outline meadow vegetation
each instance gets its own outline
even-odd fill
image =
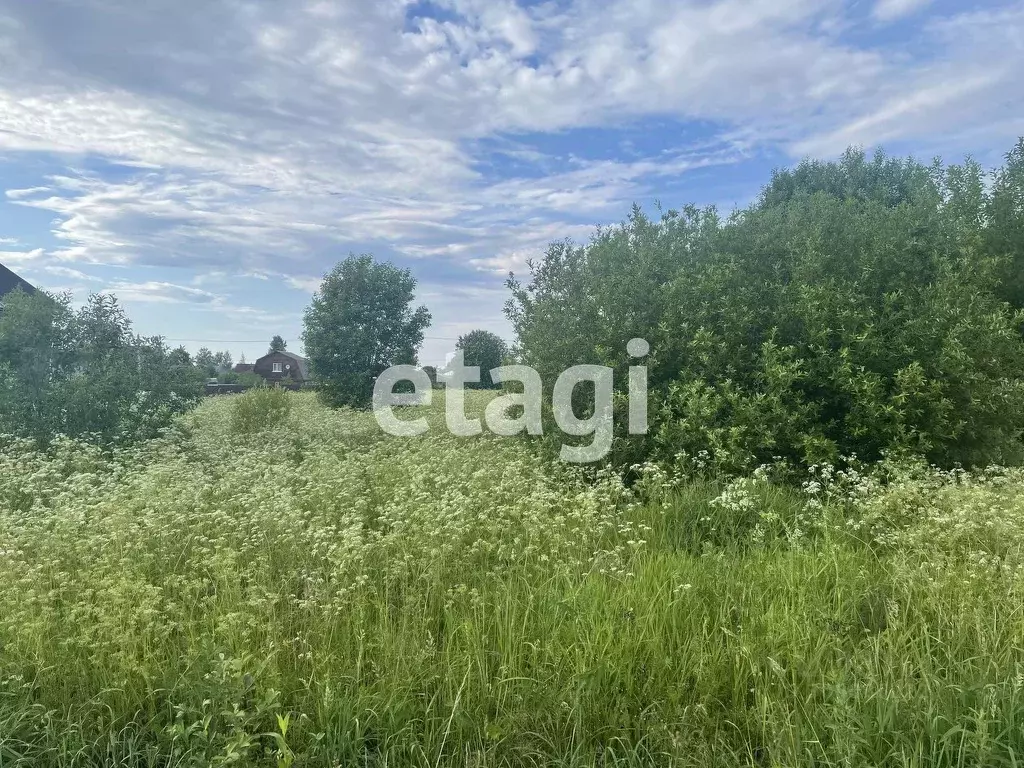
[[[23,439],[0,446],[0,765],[553,766],[667,765],[850,766],[1017,765],[1024,753],[1024,560],[1024,472],[1011,469],[941,471],[920,462],[808,467],[794,484],[794,467],[766,467],[734,480],[721,479],[700,454],[682,472],[637,465],[628,489],[614,472],[547,463],[525,442],[489,437],[455,438],[441,430],[441,397],[427,410],[436,427],[419,439],[384,436],[369,413],[326,409],[307,393],[255,393],[209,400],[154,441],[106,450],[62,437],[43,448]],[[478,411],[491,393],[476,391],[469,398]]]
[[[550,448],[564,437],[549,428],[543,439],[457,438],[444,429],[444,398],[410,410],[433,423],[420,437],[389,437],[366,410],[375,377],[393,363],[413,363],[429,319],[409,271],[354,255],[329,272],[307,313],[304,338],[318,393],[261,388],[195,405],[204,373],[224,373],[229,356],[167,349],[162,339],[138,339],[116,301],[99,295],[75,311],[67,297],[13,295],[0,306],[0,434],[0,516],[0,768],[14,766],[693,766],[1017,766],[1024,750],[1024,139],[989,179],[975,163],[929,166],[851,150],[838,163],[808,163],[777,173],[752,205],[727,217],[690,206],[652,221],[637,208],[623,225],[599,231],[589,244],[556,243],[508,288],[516,349],[485,333],[459,339],[471,362],[511,360],[535,367],[547,387],[572,364],[601,364],[615,369],[618,432],[608,462],[583,467],[550,460]],[[625,435],[625,368],[648,366],[650,432]],[[627,342],[637,336],[651,343],[643,361],[628,359]],[[574,405],[580,416],[595,411],[593,394],[580,387]],[[496,393],[478,388],[467,395],[478,416]]]

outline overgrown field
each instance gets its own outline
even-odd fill
[[[448,437],[435,404],[433,432],[415,440],[384,437],[370,415],[324,409],[306,395],[283,395],[275,405],[230,397],[207,402],[165,438],[110,458],[74,442],[57,443],[46,455],[21,442],[0,447],[0,765],[313,765],[317,766],[678,765],[1018,765],[1024,758],[1024,473],[1006,470],[945,474],[925,468],[883,467],[861,475],[820,468],[802,489],[774,484],[769,471],[726,485],[709,478],[670,479],[649,468],[631,491],[612,476],[585,477],[543,462],[521,441]]]

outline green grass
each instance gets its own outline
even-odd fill
[[[46,456],[21,443],[0,449],[0,765],[362,765],[372,766],[671,765],[848,766],[1018,765],[1024,748],[1024,628],[1019,551],[1024,538],[1024,481],[1017,471],[946,475],[925,469],[890,471],[885,485],[867,476],[826,477],[806,493],[753,477],[725,487],[707,478],[674,483],[648,472],[642,501],[609,476],[595,483],[544,462],[515,440],[452,438],[440,432],[440,402],[428,409],[434,429],[419,439],[386,438],[366,414],[326,411],[301,393],[259,432],[239,436],[235,397],[211,400],[165,439],[111,458],[75,443],[60,443]]]

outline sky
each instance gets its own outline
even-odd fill
[[[832,158],[851,145],[956,161],[969,154],[986,166],[997,166],[1024,128],[1024,2],[971,3],[946,0],[433,0],[0,0],[0,262],[46,291],[70,291],[79,302],[92,292],[114,292],[142,332],[194,351],[203,346],[255,360],[278,333],[299,353],[303,311],[324,274],[347,254],[368,252],[412,271],[433,320],[419,358],[426,364],[442,363],[459,335],[480,327],[512,340],[502,309],[508,271],[518,274],[554,240],[588,241],[596,226],[621,222],[635,202],[646,210],[712,203],[727,212],[753,200],[773,170],[809,157]]]

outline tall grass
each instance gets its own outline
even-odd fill
[[[725,485],[710,479],[671,480],[650,467],[633,492],[612,476],[586,477],[546,464],[514,440],[449,438],[438,430],[439,408],[430,410],[434,431],[418,439],[385,438],[367,414],[323,410],[306,394],[288,394],[290,407],[277,425],[252,438],[234,433],[232,397],[209,401],[169,436],[128,454],[108,455],[60,441],[46,455],[21,442],[0,449],[0,765],[261,765],[488,766],[509,765],[1016,765],[1024,745],[1024,634],[1018,559],[1024,536],[1024,478],[1016,472],[942,474],[925,468],[886,468],[884,475],[823,472],[802,489],[782,488],[761,474]]]

